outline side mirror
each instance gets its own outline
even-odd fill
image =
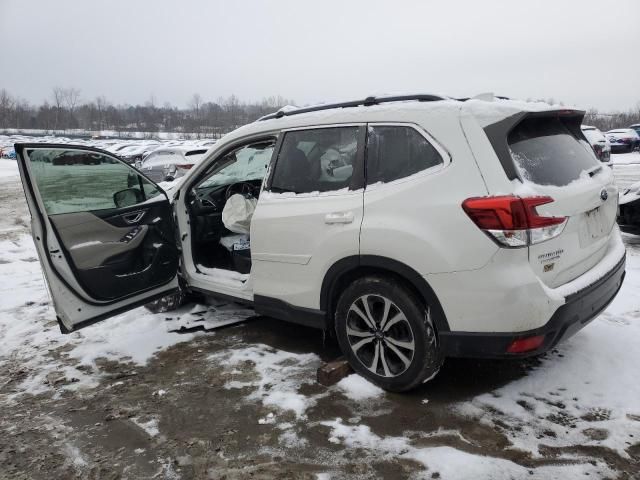
[[[121,208],[130,206],[134,205],[143,201],[144,199],[142,192],[138,189],[134,188],[129,188],[115,193],[113,196],[114,203],[117,208]]]

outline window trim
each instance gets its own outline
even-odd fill
[[[342,128],[355,127],[359,128],[357,139],[356,161],[350,183],[348,187],[348,193],[352,193],[365,187],[365,168],[364,164],[365,158],[365,149],[367,130],[367,122],[349,122],[351,123],[325,124],[297,127],[289,128],[281,130],[279,138],[274,150],[274,154],[270,163],[266,182],[264,182],[263,189],[265,191],[271,192],[273,178],[283,145],[286,134],[290,132],[309,130],[315,130],[331,128]],[[339,189],[322,192],[323,196],[328,195],[335,195]]]
[[[452,162],[452,156],[444,146],[419,124],[408,122],[367,122],[366,134],[367,132],[365,147],[366,154],[364,159],[365,171],[365,188],[380,183],[380,187],[411,181],[415,179],[421,179],[425,176],[432,175],[441,171],[449,166]],[[393,180],[389,182],[377,182],[369,184],[366,174],[366,169],[368,154],[369,127],[404,127],[411,128],[424,138],[438,153],[442,159],[442,163],[427,168],[410,175]]]
[[[262,183],[263,189],[270,174],[270,170],[274,160],[274,156],[281,142],[282,134],[279,130],[263,132],[238,139],[221,148],[220,152],[215,152],[200,161],[198,167],[203,169],[192,176],[190,181],[179,187],[178,191],[184,191],[186,196],[205,176],[216,173],[215,170],[219,167],[212,167],[230,152],[243,148],[255,143],[263,143],[270,140],[274,142],[274,150],[268,163],[266,173]]]

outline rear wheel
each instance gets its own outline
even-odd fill
[[[342,351],[355,371],[386,390],[399,392],[411,389],[433,377],[438,371],[443,361],[436,333],[428,312],[414,294],[393,279],[379,276],[369,276],[355,281],[344,292],[338,302],[335,325],[337,337]]]

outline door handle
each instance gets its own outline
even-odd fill
[[[352,223],[354,219],[354,214],[350,211],[348,212],[334,213],[330,213],[325,216],[325,224],[345,224]]]
[[[146,213],[146,211],[136,211],[122,216],[123,220],[127,223],[130,224],[134,224],[138,222],[143,218]]]

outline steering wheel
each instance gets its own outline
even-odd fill
[[[247,198],[256,198],[256,188],[253,184],[246,182],[240,182],[229,185],[225,194],[225,199],[228,200],[232,195],[236,194],[240,194]]]

